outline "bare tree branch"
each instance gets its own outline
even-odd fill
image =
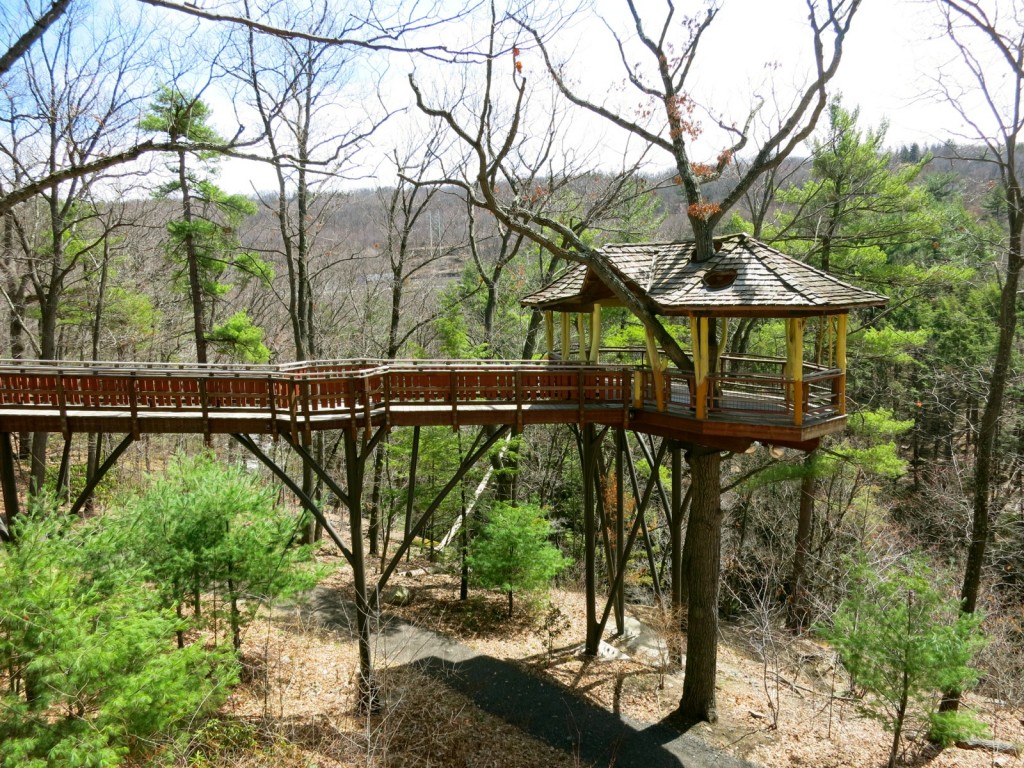
[[[41,16],[32,25],[8,50],[0,59],[0,76],[6,73],[20,57],[24,55],[35,42],[44,34],[46,30],[64,14],[71,4],[71,0],[54,0],[50,8]]]
[[[325,36],[272,25],[242,16],[208,11],[195,4],[173,0],[137,0],[144,4],[180,12],[209,21],[238,24],[260,33],[286,39],[299,39],[321,44],[347,46],[369,50],[420,54],[445,62],[454,62],[482,58],[479,54],[469,49],[463,50],[452,49],[444,45],[412,46],[401,45],[397,42],[407,34],[455,21],[479,6],[477,2],[469,7],[459,8],[457,13],[424,21],[401,25],[395,29],[377,28],[374,33],[366,38],[347,36]]]

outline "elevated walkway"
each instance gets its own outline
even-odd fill
[[[669,371],[656,376],[645,366],[596,363],[342,360],[260,366],[79,362],[0,362],[0,432],[42,431],[63,433],[113,432],[133,435],[170,433],[287,435],[308,445],[313,431],[333,429],[365,430],[385,426],[446,426],[507,425],[518,431],[531,424],[594,424],[614,426],[725,450],[743,450],[755,441],[809,450],[822,436],[845,428],[844,377],[839,370],[806,370],[799,381],[786,378],[778,361],[761,358],[726,363],[707,388],[696,389],[692,375]],[[699,419],[695,401],[698,390],[706,399]]]

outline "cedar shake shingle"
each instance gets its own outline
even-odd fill
[[[799,316],[841,313],[852,309],[884,305],[888,297],[855,287],[743,234],[715,238],[717,250],[713,257],[702,262],[691,261],[694,242],[630,244],[610,244],[597,250],[637,295],[648,295],[662,315],[744,316]],[[589,311],[596,301],[611,307],[619,302],[587,266],[578,264],[570,267],[549,285],[523,298],[520,302],[525,306],[564,311]]]

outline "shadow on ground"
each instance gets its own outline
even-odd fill
[[[440,680],[451,689],[469,698],[482,710],[575,757],[581,765],[609,768],[757,768],[752,764],[716,750],[683,728],[663,722],[648,725],[635,723],[595,705],[556,684],[533,675],[513,663],[478,654],[473,649],[448,636],[419,627],[385,614],[377,625],[374,640],[375,667],[393,669],[406,664]],[[327,628],[348,633],[354,632],[354,607],[337,590],[318,590],[313,601],[315,611]]]
[[[636,726],[556,685],[525,672],[509,662],[479,655],[455,662],[436,656],[425,657],[413,663],[415,667],[442,680],[447,686],[473,700],[480,709],[515,726],[524,732],[572,755],[585,765],[621,768],[659,768],[663,766],[685,766],[689,768],[753,768],[751,764],[714,750],[697,738],[664,723]]]

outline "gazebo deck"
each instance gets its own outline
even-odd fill
[[[725,373],[711,377],[706,418],[695,417],[693,376],[672,370],[663,373],[661,398],[655,390],[656,378],[647,367],[611,364],[480,361],[398,361],[348,360],[268,366],[182,366],[141,363],[57,363],[9,361],[0,365],[0,432],[51,431],[68,435],[81,432],[246,434],[288,434],[307,443],[313,431],[329,429],[361,429],[378,426],[476,425],[593,424],[616,426],[722,449],[739,450],[756,441],[807,449],[814,447],[821,436],[842,430],[846,422],[842,372],[814,368],[797,383],[781,375],[779,362],[760,357],[755,366],[725,362]],[[796,409],[793,393],[801,399]]]

